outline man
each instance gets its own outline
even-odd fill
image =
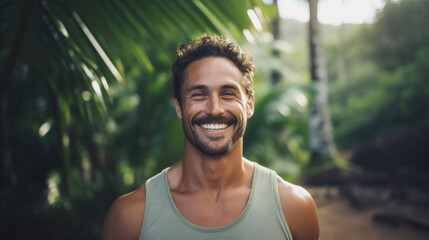
[[[117,199],[109,211],[104,224],[104,236],[105,240],[116,239],[280,239],[313,240],[319,238],[319,223],[317,211],[313,200],[307,191],[280,178],[275,172],[243,158],[243,135],[247,121],[252,115],[254,110],[253,79],[254,66],[252,56],[242,52],[239,47],[226,38],[205,36],[201,39],[181,46],[178,51],[178,57],[173,66],[174,92],[174,100],[177,116],[181,119],[185,136],[183,157],[179,162],[148,180],[145,185],[136,190]]]

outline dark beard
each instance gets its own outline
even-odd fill
[[[193,145],[200,151],[206,155],[216,157],[224,155],[232,150],[237,141],[243,136],[245,127],[245,121],[244,124],[240,122],[234,117],[226,117],[222,116],[218,117],[214,117],[211,115],[207,115],[205,116],[193,118],[190,126],[185,126],[185,121],[182,121],[182,125],[184,132],[185,136],[192,145]],[[225,123],[229,125],[227,126],[233,125],[233,129],[234,133],[230,141],[228,141],[225,145],[216,148],[212,148],[209,144],[205,143],[198,135],[194,127],[205,123]],[[225,137],[208,137],[209,140],[213,142],[222,140]]]

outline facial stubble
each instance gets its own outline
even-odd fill
[[[209,156],[221,156],[226,154],[232,150],[237,142],[244,134],[245,129],[246,125],[246,120],[241,119],[241,121],[233,117],[235,119],[232,124],[227,127],[233,127],[233,134],[231,138],[222,146],[210,146],[216,144],[220,144],[219,142],[223,140],[226,136],[205,136],[209,142],[203,139],[203,136],[198,135],[198,129],[202,123],[221,123],[225,122],[224,117],[217,118],[212,116],[204,116],[199,118],[208,120],[200,120],[196,117],[192,119],[185,120],[185,118],[182,119],[182,126],[186,139],[201,152]],[[182,116],[184,116],[183,113],[182,111]]]

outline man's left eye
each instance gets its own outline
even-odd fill
[[[228,97],[232,97],[236,95],[232,92],[223,92],[222,95]]]

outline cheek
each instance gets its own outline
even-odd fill
[[[188,103],[187,108],[183,109],[185,110],[184,114],[188,116],[193,116],[199,113],[200,112],[202,111],[200,110],[205,108],[201,108],[203,107],[199,105],[201,104],[197,104],[193,103],[195,104],[189,104]]]
[[[243,120],[247,119],[248,117],[247,113],[247,109],[246,106],[240,103],[235,106],[235,111],[234,111],[237,117],[238,117]]]
[[[187,107],[183,109],[182,116],[183,114],[183,118],[181,119],[186,121],[188,125],[192,125],[192,119],[199,115],[201,112],[199,109],[201,109],[201,108],[194,104],[190,105],[187,105]]]

